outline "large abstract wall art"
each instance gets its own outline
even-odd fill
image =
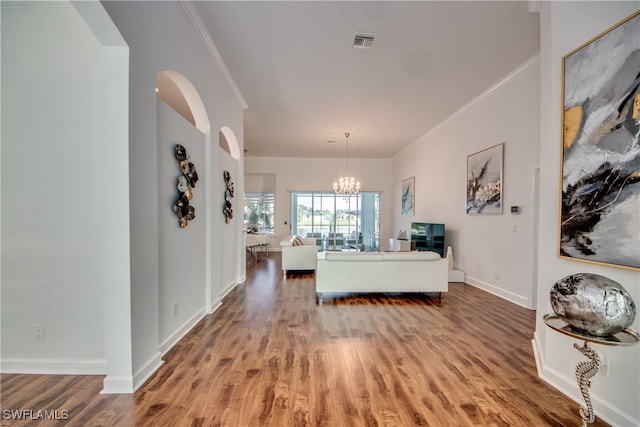
[[[503,161],[504,149],[504,142],[471,155],[467,156],[467,177],[466,214],[502,214]]]
[[[561,215],[559,227],[559,257],[640,270],[640,24],[640,11],[629,17],[565,56],[563,60],[563,144],[561,188]]]

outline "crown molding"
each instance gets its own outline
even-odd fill
[[[243,110],[248,108],[248,105],[221,57],[218,52],[212,39],[198,12],[195,9],[191,2],[183,0],[179,0],[179,3],[210,54],[232,91],[235,95]]]

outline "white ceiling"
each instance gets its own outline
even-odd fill
[[[345,132],[350,132],[349,156],[355,158],[390,158],[482,93],[539,52],[539,15],[528,11],[529,1],[206,1],[194,3],[215,44],[217,50],[248,105],[245,115],[244,141],[247,156],[326,157],[345,157]],[[374,47],[368,51],[352,49],[355,33],[375,33],[376,37]]]

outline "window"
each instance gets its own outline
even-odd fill
[[[307,238],[315,238],[318,246],[325,250],[339,250],[360,247],[363,243],[367,249],[378,249],[379,217],[379,193],[364,192],[351,196],[337,196],[333,193],[311,192],[293,192],[291,196],[292,220],[292,229],[294,234]]]
[[[274,220],[274,215],[275,197],[274,192],[265,191],[263,192],[246,192],[244,200],[244,222],[245,230],[253,232],[269,233],[273,234]]]

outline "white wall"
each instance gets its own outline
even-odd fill
[[[163,353],[171,348],[205,313],[206,264],[205,229],[205,197],[209,185],[204,179],[204,135],[174,110],[158,98],[158,192],[159,242],[159,287],[158,294],[160,351]],[[179,163],[175,156],[175,144],[183,145],[200,178],[192,190],[193,197],[189,204],[194,207],[196,217],[184,228],[180,228],[178,218],[172,209],[177,197],[177,179],[181,174]],[[174,316],[174,303],[177,309]]]
[[[186,295],[183,304],[193,306],[172,319],[160,319],[177,295],[172,288],[160,296],[157,121],[155,84],[157,72],[169,69],[180,72],[192,82],[204,102],[214,135],[225,125],[242,141],[242,105],[180,3],[96,2],[61,3],[19,2],[2,5],[2,101],[5,111],[2,133],[2,370],[7,372],[106,373],[105,392],[132,392],[161,364],[161,338],[178,336],[190,321],[178,317],[205,304],[200,289]],[[207,220],[208,232],[215,238],[221,216],[221,193],[210,188],[203,199],[210,208],[198,219]],[[217,245],[207,251],[206,272],[239,272],[238,261],[221,265],[219,240],[206,236]],[[221,276],[212,273],[210,283],[204,283],[207,303],[217,301],[222,291]],[[219,150],[209,150],[204,162],[210,168],[219,168]],[[45,341],[33,341],[33,324],[45,325]],[[175,277],[179,266],[162,272],[164,279]],[[217,178],[222,173],[218,170],[207,174]],[[126,36],[130,51],[119,34]]]
[[[466,281],[528,308],[535,307],[533,278],[534,230],[535,207],[532,189],[535,168],[538,163],[539,117],[539,59],[533,58],[439,126],[422,137],[393,159],[393,230],[409,230],[411,221],[445,223],[445,244],[453,248],[455,267],[466,273]],[[466,200],[466,156],[504,142],[503,215],[467,215],[465,210]],[[400,196],[401,181],[415,175],[415,216],[402,216]],[[520,206],[522,212],[516,216],[509,212],[512,205]]]
[[[224,194],[226,187],[222,171],[229,171],[235,189],[232,201],[233,217],[230,223],[226,223],[223,216],[221,224],[221,229],[219,234],[215,239],[221,243],[221,251],[220,255],[222,265],[235,265],[238,261],[238,247],[240,246],[244,249],[244,242],[238,242],[237,235],[238,227],[242,228],[243,220],[243,204],[242,191],[238,191],[239,185],[238,162],[234,159],[224,150],[217,148],[219,151],[221,166],[221,172],[213,177],[213,183],[214,191],[218,193],[219,197]],[[235,271],[228,269],[224,269],[220,271],[220,282],[222,286],[221,296],[227,293],[238,283],[238,278]],[[214,208],[222,213],[224,199],[222,198],[221,202],[215,205]],[[244,263],[244,257],[239,260]]]
[[[233,130],[238,140],[242,141],[242,105],[197,32],[183,6],[177,2],[106,2],[102,4],[130,47],[130,152],[131,232],[133,363],[137,386],[156,369],[160,362],[159,342],[158,255],[157,136],[155,83],[157,72],[170,70],[180,73],[193,85],[203,102],[211,124],[210,134],[215,142],[219,130],[226,126]],[[221,175],[219,150],[210,149],[210,157],[204,161],[211,166],[211,184],[209,188],[211,200],[211,239],[213,246],[210,251],[209,268],[212,273],[209,294],[214,303],[222,289],[218,272],[228,269],[237,274],[238,265],[222,265],[220,255],[219,222],[224,221],[221,210],[222,194],[217,188]]]
[[[541,13],[541,58],[542,66],[541,85],[542,103],[540,150],[541,184],[538,287],[537,320],[534,344],[536,348],[541,377],[575,399],[581,400],[573,374],[577,362],[586,359],[571,346],[577,341],[546,328],[542,320],[544,314],[552,312],[549,301],[549,290],[557,280],[574,273],[581,272],[600,274],[619,282],[629,291],[637,305],[640,300],[640,272],[557,258],[561,151],[562,57],[617,23],[639,9],[639,3],[635,1],[612,2],[608,1],[585,1],[581,2],[543,2]],[[612,424],[621,426],[640,425],[640,406],[637,399],[640,394],[640,344],[630,347],[613,347],[597,346],[598,350],[604,353],[608,364],[608,377],[598,375],[591,380],[591,394],[596,414]],[[636,316],[632,329],[640,330],[640,317]]]
[[[272,173],[276,175],[275,218],[274,235],[271,240],[270,245],[276,250],[280,250],[279,242],[285,236],[291,234],[291,221],[290,216],[291,210],[290,197],[291,191],[316,191],[333,192],[333,183],[344,171],[344,159],[277,158],[273,157],[244,157],[244,170],[246,174],[257,174]],[[392,187],[391,174],[391,160],[383,159],[349,159],[350,174],[358,178],[362,185],[361,191],[380,191],[380,242],[385,241],[392,237],[391,218]]]
[[[131,351],[129,291],[128,163],[126,131],[126,91],[127,47],[98,3],[86,3],[76,9],[70,4],[15,3],[2,6],[2,103],[4,111],[2,133],[2,372],[108,374],[124,389],[130,389]],[[44,341],[34,341],[34,324],[44,325]]]

